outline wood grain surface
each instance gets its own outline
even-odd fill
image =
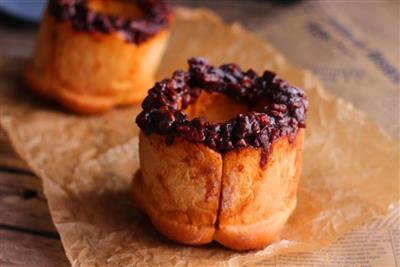
[[[26,165],[13,150],[5,133],[0,130],[0,266],[68,266],[69,264],[65,254],[57,232],[52,222],[48,209],[46,200],[43,196],[41,182],[34,174],[32,174]]]

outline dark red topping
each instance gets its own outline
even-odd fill
[[[189,71],[175,71],[171,79],[165,79],[157,83],[148,93],[142,104],[143,111],[136,117],[136,122],[145,134],[155,133],[166,136],[166,144],[172,144],[175,136],[180,136],[191,142],[203,143],[212,149],[221,153],[238,148],[249,146],[263,148],[263,158],[261,164],[265,163],[271,143],[283,136],[288,136],[290,141],[293,141],[299,128],[305,128],[305,120],[308,103],[307,99],[303,91],[290,85],[272,72],[266,70],[261,77],[254,70],[242,71],[236,64],[225,64],[218,68],[211,65],[203,58],[193,58],[188,61]],[[252,108],[261,101],[266,104],[258,112],[254,111],[243,113],[223,123],[212,123],[200,118],[189,119],[183,110],[195,101],[202,90],[222,93]]]
[[[122,18],[118,16],[101,13],[91,10],[88,6],[88,0],[50,0],[50,10],[57,20],[61,21],[70,20],[74,28],[73,29],[91,32],[94,31],[105,34],[113,32],[120,32],[126,41],[138,44],[144,42],[162,30],[168,27],[170,19],[170,13],[165,3],[159,0],[140,0],[132,1],[137,4],[142,11],[143,11],[144,17],[140,19]]]

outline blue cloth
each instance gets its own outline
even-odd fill
[[[46,4],[47,0],[0,0],[0,10],[5,13],[11,16],[18,17],[16,18],[22,19],[33,22],[39,22],[44,11]]]

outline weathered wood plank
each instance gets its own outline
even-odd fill
[[[0,127],[0,168],[4,168],[19,171],[30,172],[29,168],[25,162],[19,157],[12,147],[9,141],[7,134]]]
[[[0,171],[0,224],[23,228],[23,229],[32,230],[47,236],[57,236],[57,233],[52,222],[48,209],[46,200],[42,192],[41,181],[33,175],[12,173]]]
[[[54,239],[19,232],[0,229],[0,266],[4,267],[29,266],[35,266],[48,267],[59,266],[61,267],[70,265],[65,255],[60,241]]]

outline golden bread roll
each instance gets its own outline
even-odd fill
[[[25,73],[25,80],[31,89],[43,96],[56,101],[68,109],[78,113],[87,114],[102,112],[114,106],[138,103],[146,96],[148,90],[154,83],[154,76],[159,64],[167,42],[171,17],[165,5],[161,1],[143,0],[50,0],[48,8],[45,14],[40,28],[34,57],[28,66]]]
[[[201,58],[189,59],[189,71],[176,71],[172,77],[156,84],[142,103],[143,110],[135,119],[141,130],[139,138],[140,171],[135,175],[132,185],[133,198],[140,209],[146,213],[159,232],[171,239],[185,244],[198,245],[216,241],[226,247],[236,250],[258,249],[266,246],[276,238],[295,208],[298,184],[301,171],[305,120],[308,102],[303,91],[290,85],[268,70],[261,77],[251,70],[244,72],[234,64],[225,64],[218,68],[211,65]]]

